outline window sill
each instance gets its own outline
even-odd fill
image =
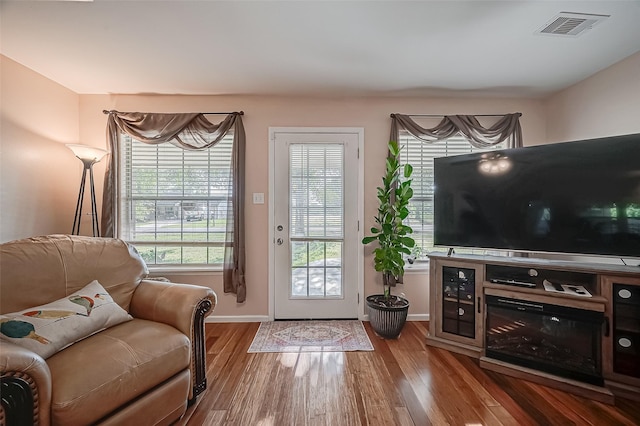
[[[149,276],[156,276],[164,274],[171,275],[195,275],[210,274],[215,275],[222,274],[222,267],[202,266],[169,266],[165,267],[153,266],[149,266]]]
[[[423,260],[418,260],[413,262],[415,263],[411,264],[407,263],[409,262],[405,262],[405,273],[413,273],[411,272],[420,273],[428,272],[429,270],[429,262],[428,258]]]

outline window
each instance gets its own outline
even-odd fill
[[[123,134],[119,158],[120,171],[119,222],[119,237],[135,245],[146,263],[153,266],[221,266],[223,262],[225,236],[227,224],[227,202],[231,183],[230,172],[233,141],[233,135],[229,134],[216,145],[206,150],[185,150],[168,143],[154,145],[141,142]]]
[[[401,156],[400,160],[402,164],[410,163],[413,167],[412,180],[413,197],[409,205],[410,214],[405,223],[412,228],[414,232],[412,236],[416,242],[415,254],[420,257],[433,250],[433,209],[434,181],[433,158],[464,154],[482,151],[490,151],[506,148],[506,142],[487,148],[474,148],[463,136],[455,136],[443,141],[432,143],[423,142],[405,131],[401,131],[400,136]],[[473,252],[470,250],[456,250],[464,252]]]

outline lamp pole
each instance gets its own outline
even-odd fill
[[[90,180],[92,225],[93,237],[99,237],[100,235],[98,221],[96,200],[95,191],[93,170],[93,166],[97,161],[94,159],[81,159],[84,165],[76,208],[72,231],[72,235],[79,235],[80,231],[83,201],[87,170],[89,171]]]
[[[106,150],[99,149],[77,144],[66,144],[83,163],[83,170],[74,219],[72,231],[72,235],[79,235],[82,216],[82,211],[87,171],[89,172],[90,182],[91,204],[92,226],[92,234],[95,238],[100,236],[95,190],[93,170],[93,165],[101,160],[107,154]]]

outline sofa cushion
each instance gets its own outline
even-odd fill
[[[185,397],[189,390],[190,384],[190,370],[183,370],[153,390],[134,400],[124,407],[120,407],[106,418],[101,419],[98,426],[118,426],[129,425],[140,426],[145,425],[164,426],[177,425],[176,421],[186,412],[188,401]]]
[[[138,284],[148,273],[146,265],[133,246],[119,239],[68,235],[50,235],[12,241],[0,244],[0,313],[14,312],[62,298],[80,289],[93,279],[98,280],[120,306],[128,312],[131,298]]]
[[[34,307],[18,312],[0,315],[0,338],[29,349],[46,359],[64,348],[98,331],[132,319],[126,311],[116,304],[99,282],[94,280],[83,288],[62,299],[43,305]]]
[[[185,335],[169,325],[140,319],[133,320],[107,329],[69,347],[46,360],[51,371],[52,385],[51,419],[53,424],[62,424],[70,426],[94,423],[114,410],[143,394],[188,367],[190,362],[190,341]],[[188,399],[188,389],[185,389],[184,399]]]

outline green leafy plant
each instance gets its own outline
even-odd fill
[[[386,162],[386,170],[382,179],[383,185],[377,189],[379,205],[377,214],[375,218],[376,226],[371,228],[371,235],[363,238],[362,243],[366,245],[378,241],[378,246],[374,251],[374,264],[375,270],[383,273],[384,297],[388,301],[390,297],[390,287],[396,284],[404,272],[404,255],[411,255],[411,250],[415,245],[415,241],[408,235],[414,232],[409,226],[403,224],[403,220],[407,218],[409,214],[408,204],[413,195],[410,177],[413,171],[411,165],[407,164],[402,167],[400,163],[400,148],[397,141],[390,141],[388,145],[389,155]],[[401,171],[404,177],[401,181]]]

